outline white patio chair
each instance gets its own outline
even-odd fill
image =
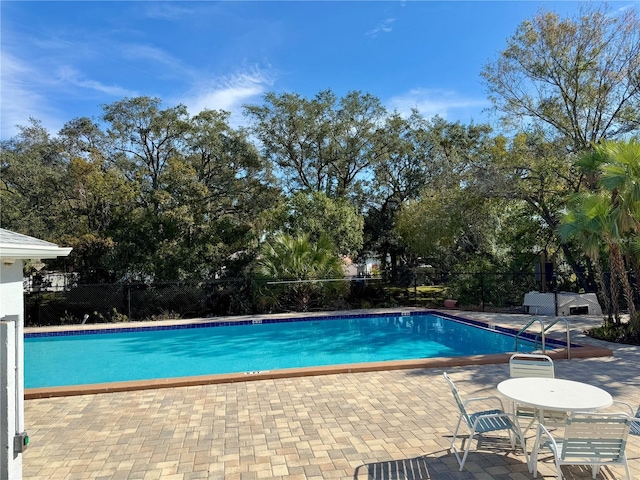
[[[565,426],[563,438],[558,442],[542,423],[538,425],[535,445],[531,457],[531,463],[534,478],[537,478],[537,464],[539,450],[541,446],[549,448],[553,454],[557,470],[558,480],[562,480],[561,465],[583,465],[592,467],[592,478],[595,479],[601,466],[624,466],[627,480],[631,480],[630,473],[625,453],[627,438],[631,422],[630,416],[623,414],[576,413],[568,417]]]
[[[536,354],[516,353],[511,356],[509,361],[510,377],[513,378],[530,377],[555,378],[555,370],[553,361],[548,355]]]
[[[528,464],[528,459],[521,430],[513,414],[505,412],[502,400],[496,396],[492,396],[472,398],[463,402],[457,389],[454,383],[445,372],[444,377],[450,385],[452,392],[459,409],[460,413],[457,424],[455,428],[451,442],[451,447],[460,465],[460,471],[462,471],[470,449],[471,444],[475,435],[481,436],[488,433],[502,431],[508,431],[512,449],[515,449],[515,437],[519,440],[524,452],[525,458]],[[463,420],[469,431],[469,435],[466,447],[462,459],[455,444],[460,426]],[[491,401],[495,401],[500,404],[500,408],[479,411],[471,413],[467,411],[467,406],[475,402],[481,402],[486,403]]]
[[[629,434],[635,436],[640,436],[640,405],[634,412],[634,408],[629,404],[618,400],[614,400],[612,405],[609,409],[617,409],[621,408],[627,412],[631,418],[631,423],[630,427]]]
[[[548,355],[538,354],[516,353],[510,357],[509,368],[511,378],[533,377],[546,378],[555,378],[555,369],[553,360]],[[535,421],[540,418],[540,410],[514,403],[513,408],[514,414],[520,419],[529,420],[529,422],[524,430],[525,432],[529,430]],[[542,413],[545,425],[550,426],[556,426],[563,425],[566,420],[566,412],[559,412],[547,411]]]

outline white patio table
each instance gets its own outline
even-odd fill
[[[565,379],[551,378],[524,377],[504,380],[498,386],[498,391],[508,398],[520,404],[524,404],[544,411],[549,410],[566,412],[587,411],[596,410],[610,406],[613,402],[612,396],[603,389],[584,383]]]
[[[538,421],[543,424],[545,423],[544,411],[554,411],[567,413],[581,411],[593,411],[610,406],[613,402],[612,396],[603,389],[581,382],[555,378],[522,377],[507,379],[498,384],[498,391],[508,398],[519,404],[527,405],[538,409],[539,416]],[[532,472],[532,465],[528,464],[529,471]]]

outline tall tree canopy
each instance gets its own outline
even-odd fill
[[[423,178],[419,192],[406,202],[397,217],[396,232],[400,233],[403,244],[409,246],[411,251],[439,268],[447,269],[457,264],[466,264],[472,256],[489,256],[494,248],[489,232],[495,230],[497,219],[484,190],[486,165],[491,162],[491,128],[486,125],[472,125],[466,126],[437,117],[424,124],[420,137],[419,161],[423,164]]]
[[[237,273],[253,259],[251,252],[258,249],[256,219],[279,198],[279,192],[272,187],[269,167],[247,138],[246,132],[228,126],[228,112],[206,111],[191,118],[183,105],[162,109],[160,99],[145,97],[124,99],[104,107],[103,124],[97,124],[86,118],[73,119],[62,128],[57,137],[52,137],[37,120],[22,128],[20,135],[2,144],[1,220],[3,227],[75,247],[68,261],[70,268],[82,275],[82,281],[113,281],[128,278],[164,280],[202,279]]]
[[[287,93],[278,95],[274,93],[265,94],[263,105],[247,105],[245,111],[251,122],[253,131],[262,145],[263,154],[277,166],[286,184],[286,188],[290,193],[300,190],[321,192],[332,198],[348,197],[357,198],[365,187],[372,168],[381,156],[376,144],[376,132],[386,113],[378,98],[359,92],[351,92],[339,100],[331,90],[321,92],[312,99],[306,99],[297,94]]]
[[[575,17],[562,19],[555,13],[543,10],[532,19],[522,23],[512,37],[508,39],[506,48],[495,61],[486,65],[482,73],[494,104],[504,122],[523,129],[540,128],[553,138],[561,137],[569,151],[580,152],[605,139],[618,138],[622,135],[640,129],[640,20],[635,9],[629,8],[621,12],[613,12],[603,5],[596,7],[587,5]]]
[[[42,238],[60,241],[64,229],[70,219],[65,213],[70,190],[65,173],[66,160],[59,141],[51,136],[38,120],[31,119],[28,125],[19,127],[19,134],[11,139],[2,143],[0,150],[0,192],[1,196],[0,223],[4,228],[13,228],[17,231]]]
[[[416,110],[408,116],[388,112],[376,96],[355,90],[341,97],[327,89],[310,98],[294,93],[267,93],[260,104],[244,106],[249,128],[231,128],[228,112],[207,110],[191,116],[184,105],[164,106],[158,97],[126,98],[105,106],[100,119],[74,118],[54,137],[35,120],[2,146],[0,219],[4,227],[75,246],[71,267],[86,279],[152,278],[158,280],[207,279],[244,272],[256,265],[261,243],[274,241],[276,236],[303,237],[312,245],[327,237],[334,253],[378,257],[396,279],[401,266],[425,257],[438,268],[529,268],[540,252],[571,266],[582,289],[591,289],[597,282],[591,265],[596,257],[586,257],[577,240],[560,237],[557,230],[570,198],[577,192],[601,190],[600,175],[577,167],[575,158],[607,139],[629,138],[640,131],[640,26],[636,9],[612,13],[605,7],[585,7],[575,18],[562,18],[547,10],[522,23],[494,62],[488,64],[482,73],[497,112],[517,130],[497,135],[491,125],[451,122],[439,117],[423,118]]]
[[[579,14],[571,18],[562,18],[555,13],[543,10],[531,19],[523,22],[507,41],[507,47],[496,60],[486,65],[482,73],[495,108],[505,124],[516,128],[516,134],[510,139],[498,140],[491,163],[487,164],[487,195],[511,199],[521,204],[517,208],[538,225],[538,242],[530,247],[552,254],[557,261],[566,261],[572,268],[582,289],[595,289],[595,276],[592,270],[583,268],[584,253],[572,243],[558,237],[557,231],[569,197],[579,191],[594,187],[583,181],[585,175],[575,165],[576,158],[594,145],[607,139],[623,138],[640,131],[640,22],[635,9],[613,12],[605,5],[595,6],[582,6]]]

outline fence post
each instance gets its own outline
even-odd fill
[[[127,283],[127,291],[128,315],[129,321],[132,321],[131,314],[131,284],[129,283]]]
[[[484,282],[484,277],[483,272],[480,272],[480,278],[481,298],[481,311],[483,312],[485,311],[485,307]]]
[[[557,277],[557,273],[554,271],[552,275],[553,286],[554,296],[554,316],[557,317],[558,315],[558,292]]]

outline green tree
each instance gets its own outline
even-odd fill
[[[107,132],[112,147],[121,154],[121,166],[131,179],[142,183],[145,191],[153,192],[160,189],[160,177],[170,159],[181,154],[189,125],[186,107],[180,105],[162,110],[160,98],[136,97],[128,98],[103,106],[103,119],[107,124]],[[142,198],[146,203],[150,198]]]
[[[396,228],[403,241],[421,258],[434,266],[440,271],[446,272],[482,263],[486,267],[497,263],[495,244],[495,234],[499,228],[498,217],[495,211],[495,203],[475,194],[471,189],[459,188],[445,191],[438,190],[424,191],[420,201],[409,202],[398,215]]]
[[[486,65],[482,73],[495,108],[505,124],[516,128],[516,135],[510,142],[502,138],[496,145],[492,161],[486,165],[484,178],[488,195],[516,200],[527,217],[538,221],[540,232],[538,247],[557,251],[556,261],[566,261],[572,269],[581,288],[589,290],[596,288],[596,275],[589,260],[574,242],[562,241],[557,234],[568,198],[581,190],[596,188],[594,182],[585,181],[585,175],[576,165],[576,158],[604,139],[622,138],[639,129],[640,95],[640,24],[635,9],[612,13],[605,5],[595,7],[588,5],[572,18],[561,18],[555,13],[543,10],[530,20],[523,22],[507,41],[507,47],[496,60]]]
[[[117,241],[132,225],[133,215],[137,207],[136,203],[139,193],[136,189],[137,185],[127,181],[123,172],[112,166],[108,166],[100,160],[96,161],[91,154],[88,159],[81,157],[72,157],[68,164],[67,175],[69,186],[69,201],[70,213],[68,228],[63,237],[66,243],[74,247],[68,259],[70,268],[79,273],[82,281],[92,283],[119,281],[129,270],[130,266],[125,260],[129,258],[130,253]]]
[[[106,132],[88,118],[73,118],[54,138],[37,120],[22,128],[18,136],[2,144],[0,190],[2,201],[0,216],[3,227],[75,247],[66,263],[86,281],[116,281],[124,278],[166,280],[204,279],[243,274],[257,253],[261,216],[279,200],[280,192],[274,187],[269,166],[249,141],[245,131],[232,129],[228,124],[229,113],[205,110],[191,119],[183,106],[161,108],[159,99],[138,97],[103,106]]]
[[[261,156],[248,138],[248,133],[244,129],[235,130],[229,126],[229,113],[224,111],[204,110],[191,119],[191,128],[187,138],[188,162],[196,169],[197,181],[207,187],[208,191],[205,209],[208,220],[225,216],[232,216],[242,222],[253,222],[264,209],[272,206],[279,200],[280,192],[274,185],[276,181],[271,172],[271,165]]]
[[[279,207],[271,212],[273,230],[283,232],[294,236],[301,233],[308,235],[311,242],[318,242],[321,237],[325,237],[330,240],[339,254],[352,256],[357,254],[363,246],[363,218],[349,201],[343,198],[332,199],[320,192],[312,192],[306,193],[301,191],[295,193]]]
[[[407,166],[398,172],[404,176],[406,189],[398,188],[395,197],[391,197],[378,209],[369,210],[365,230],[371,251],[377,249],[391,258],[392,278],[397,258],[404,253],[404,248],[408,246],[410,251],[442,269],[452,268],[453,251],[469,241],[479,254],[491,250],[491,245],[481,245],[472,226],[488,220],[486,216],[490,210],[483,211],[484,217],[473,217],[477,206],[482,206],[486,195],[482,189],[485,165],[490,163],[490,128],[486,125],[472,125],[466,126],[436,117],[428,121],[413,119],[396,152],[402,152]],[[468,237],[459,236],[459,228],[449,223],[458,221],[463,229],[469,220]],[[392,150],[387,154],[392,160],[399,155]],[[390,167],[385,172],[393,172]]]
[[[618,324],[620,322],[618,303],[618,282],[613,276],[614,271],[612,270],[612,280],[609,286],[605,280],[601,254],[611,241],[607,232],[612,228],[610,213],[610,196],[603,192],[591,193],[582,192],[573,196],[570,200],[567,211],[559,228],[559,233],[562,240],[566,242],[575,238],[594,266],[601,299],[603,300],[608,321],[615,319]],[[616,266],[616,261],[611,263]]]
[[[0,224],[5,228],[54,242],[59,242],[70,220],[68,198],[70,191],[67,179],[67,162],[62,153],[61,145],[42,125],[40,121],[31,118],[28,125],[19,127],[19,133],[12,139],[2,142],[0,150],[0,198],[2,206],[0,210]]]
[[[606,142],[596,147],[596,151],[604,157],[605,161],[602,166],[602,173],[599,183],[606,191],[611,192],[612,240],[610,247],[613,251],[612,260],[612,270],[615,266],[616,273],[619,277],[629,312],[631,326],[636,338],[640,340],[640,320],[637,315],[633,290],[630,284],[622,254],[626,250],[628,254],[638,253],[625,248],[625,244],[630,242],[637,243],[640,226],[640,142],[633,140],[629,142]],[[630,265],[638,265],[637,257],[630,259]]]
[[[522,23],[512,37],[507,40],[507,47],[496,60],[486,65],[482,73],[492,100],[504,123],[522,128],[536,127],[547,134],[549,139],[559,138],[570,151],[579,153],[605,138],[614,139],[640,128],[640,21],[634,8],[612,13],[605,5],[595,7],[588,4],[573,18],[562,19],[555,13],[543,10],[533,18]]]
[[[246,132],[232,129],[228,123],[229,113],[206,110],[191,118],[183,105],[163,109],[158,98],[139,97],[126,99],[104,107],[110,165],[116,166],[136,188],[138,206],[130,216],[129,229],[121,231],[116,243],[128,252],[123,258],[129,263],[133,277],[161,280],[203,279],[241,274],[257,252],[256,221],[264,209],[269,208],[279,195],[271,185],[269,167],[247,139]]]
[[[407,119],[396,112],[386,118],[384,127],[377,132],[376,139],[381,156],[380,161],[375,164],[374,172],[375,176],[374,183],[370,191],[373,204],[382,205],[390,199],[394,199],[401,203],[407,200],[419,197],[420,190],[430,178],[429,171],[429,156],[433,146],[429,136],[429,127],[444,120],[437,117],[430,122],[424,119],[417,111],[413,111]]]
[[[558,263],[563,261],[570,266],[577,280],[579,287],[592,292],[596,287],[594,273],[590,268],[584,269],[584,254],[574,243],[562,241],[557,234],[566,206],[567,198],[585,188],[584,175],[575,165],[575,155],[567,155],[562,143],[547,141],[540,132],[519,133],[510,140],[500,135],[494,138],[488,152],[488,157],[481,174],[475,179],[478,189],[482,190],[488,198],[496,198],[509,203],[510,209],[505,212],[515,212],[527,219],[526,224],[530,226],[536,226],[537,233],[527,236],[532,240],[527,247],[521,240],[524,239],[516,229],[510,241],[506,236],[511,229],[504,230],[502,237],[505,245],[510,243],[528,251],[530,255],[537,255],[542,252]],[[522,220],[515,219],[516,222],[522,224]]]
[[[373,167],[380,155],[376,148],[375,135],[379,124],[384,118],[386,112],[376,97],[358,92],[351,92],[339,100],[331,90],[321,92],[310,100],[291,93],[280,94],[268,93],[264,98],[264,105],[245,105],[245,112],[252,122],[252,129],[262,145],[264,156],[273,162],[282,175],[289,192],[306,191],[322,192],[331,198],[349,197],[359,198]]]
[[[260,296],[262,307],[267,310],[287,310],[306,311],[314,307],[327,306],[337,301],[347,292],[348,286],[347,282],[335,280],[343,277],[344,273],[342,260],[335,254],[335,248],[326,237],[319,238],[317,243],[310,241],[309,236],[302,234],[293,236],[286,234],[280,234],[264,245],[258,265],[257,273],[262,277]]]
[[[70,158],[79,157],[96,160],[98,157],[107,160],[106,156],[107,146],[107,139],[105,134],[96,123],[85,116],[80,118],[75,118],[65,124],[58,134],[59,139],[63,146],[65,154]]]
[[[573,209],[567,213],[561,234],[578,236],[586,250],[593,258],[595,250],[594,242],[599,241],[607,247],[609,252],[609,266],[611,270],[612,285],[619,282],[629,311],[631,328],[634,336],[640,339],[640,322],[636,313],[634,291],[629,281],[627,266],[637,265],[637,251],[626,246],[637,244],[640,225],[640,145],[638,141],[633,140],[629,142],[606,142],[595,147],[594,151],[582,157],[578,164],[587,177],[595,177],[601,190],[595,193],[584,194],[576,197],[572,205]],[[617,301],[616,291],[612,290],[612,302]],[[626,254],[628,262],[624,263]]]

